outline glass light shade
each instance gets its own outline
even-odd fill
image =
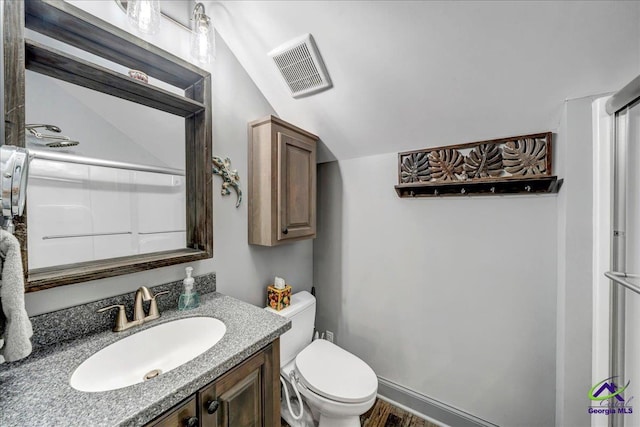
[[[209,17],[203,14],[197,14],[194,20],[194,27],[191,33],[191,55],[193,59],[203,64],[208,64],[215,59],[215,36],[213,26]]]
[[[160,27],[161,15],[160,0],[127,0],[127,14],[129,23],[142,33],[150,35],[157,33]]]

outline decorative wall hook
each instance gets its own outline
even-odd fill
[[[228,157],[223,160],[221,157],[213,156],[212,160],[213,166],[213,173],[221,176],[224,182],[222,184],[221,191],[221,195],[225,196],[230,194],[229,187],[232,187],[235,191],[237,195],[236,209],[240,206],[242,199],[242,192],[240,188],[240,178],[236,169],[231,169],[231,162]]]

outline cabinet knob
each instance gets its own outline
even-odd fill
[[[283,234],[286,235],[288,234],[288,228],[284,228],[282,231]]]
[[[207,410],[208,414],[214,414],[217,410],[219,407],[219,402],[216,400],[212,401],[207,401]]]
[[[185,419],[183,423],[185,427],[198,427],[198,418],[194,416],[187,419]]]

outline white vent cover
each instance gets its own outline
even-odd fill
[[[298,97],[318,92],[331,87],[332,85],[325,67],[312,37],[310,33],[290,41],[269,52],[290,90],[293,97]]]

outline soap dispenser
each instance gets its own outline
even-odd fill
[[[194,284],[194,280],[191,276],[193,269],[192,267],[186,267],[186,277],[183,281],[184,287],[184,292],[180,295],[178,305],[178,309],[182,311],[191,309],[195,308],[199,306],[199,296],[197,292],[193,290]]]

